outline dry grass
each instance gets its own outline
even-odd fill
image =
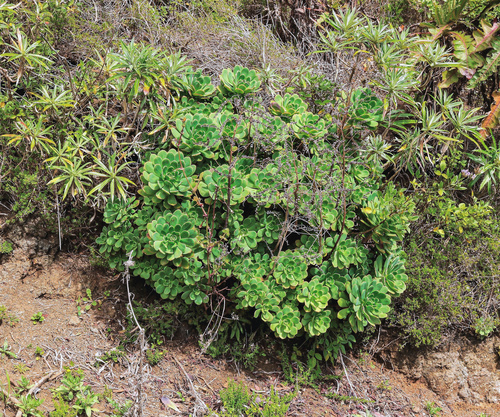
[[[128,0],[124,1],[106,0],[101,2],[89,1],[80,8],[81,15],[74,30],[75,47],[81,54],[90,55],[92,49],[110,50],[115,48],[119,39],[134,39],[173,52],[180,50],[187,56],[194,60],[195,65],[211,75],[219,75],[222,69],[240,65],[255,68],[264,68],[268,66],[281,72],[285,73],[304,64],[308,59],[298,53],[295,47],[285,44],[278,39],[262,20],[245,18],[240,15],[239,3],[227,0],[211,0],[204,2],[204,6],[181,10],[170,9],[166,12],[147,0]]]

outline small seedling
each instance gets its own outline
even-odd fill
[[[8,340],[5,340],[3,346],[0,345],[0,357],[2,357],[4,355],[9,358],[17,359],[17,355],[9,349],[11,349],[11,348],[7,341]]]
[[[36,312],[31,318],[31,320],[33,323],[35,325],[44,321],[45,318],[41,312]]]
[[[112,349],[107,352],[105,352],[100,356],[97,359],[95,365],[97,367],[101,366],[101,365],[111,361],[114,363],[118,363],[119,359],[124,356],[124,352],[117,349]]]
[[[17,323],[19,322],[19,319],[14,315],[8,313],[7,309],[4,305],[0,305],[0,326],[4,322],[10,326],[11,327],[12,327]]]
[[[24,375],[29,369],[27,365],[23,363],[19,363],[19,364],[14,365],[14,370],[18,372],[19,374]]]
[[[84,312],[88,312],[91,308],[101,304],[102,302],[101,300],[97,301],[92,299],[92,293],[91,291],[88,287],[86,290],[86,296],[84,297],[78,298],[76,302],[77,306],[77,315],[80,317],[83,313]]]
[[[77,411],[67,402],[60,395],[56,395],[57,398],[53,400],[54,410],[49,413],[49,417],[77,417]]]
[[[4,305],[0,305],[0,323],[1,325],[2,321],[8,317],[7,309]]]
[[[131,407],[133,403],[131,400],[127,400],[123,403],[121,404],[114,400],[110,398],[107,398],[107,399],[109,403],[113,408],[113,414],[109,417],[120,417],[124,416]]]
[[[28,390],[32,387],[29,379],[23,376],[22,376],[20,380],[17,382],[17,386],[16,390],[18,394],[20,394],[26,391],[30,391]]]
[[[440,411],[442,411],[442,409],[433,402],[427,402],[425,406],[425,407],[427,411],[431,417],[438,416]]]
[[[19,324],[19,318],[13,315],[9,315],[7,324],[11,327],[14,327],[18,322]]]
[[[61,385],[53,391],[54,395],[60,395],[64,399],[70,401],[74,399],[77,394],[82,392],[86,389],[83,383],[83,372],[80,370],[72,371],[66,368],[66,373],[61,381],[62,385]]]
[[[160,350],[154,348],[154,344],[152,348],[147,350],[146,353],[146,358],[148,362],[151,366],[154,366],[158,364],[161,360],[164,354],[164,352]]]
[[[5,241],[4,241],[0,243],[0,254],[9,254],[13,251],[13,247],[12,243]]]
[[[392,388],[389,383],[388,381],[384,380],[377,386],[378,389],[385,390],[389,391],[393,389]]]
[[[44,350],[40,347],[38,345],[35,349],[35,356],[37,360],[41,358],[45,354]]]
[[[113,392],[112,389],[109,388],[107,384],[105,384],[104,387],[103,394],[102,392],[102,397],[103,399],[112,400],[113,396]]]

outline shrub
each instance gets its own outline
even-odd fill
[[[486,216],[475,218],[479,226],[451,233],[449,229],[444,229],[445,237],[441,237],[436,232],[432,238],[428,238],[424,231],[412,233],[406,248],[408,256],[407,271],[409,278],[406,291],[395,302],[395,308],[391,314],[390,321],[400,327],[408,343],[418,347],[422,345],[435,346],[445,341],[456,332],[475,334],[482,338],[490,335],[498,324],[498,316],[496,312],[500,301],[500,292],[498,288],[499,265],[498,256],[500,231],[494,217]]]
[[[237,66],[234,71],[222,72],[223,94],[200,101],[181,99],[173,116],[175,125],[171,141],[162,141],[156,151],[149,154],[143,163],[141,197],[108,201],[104,215],[107,225],[97,241],[113,267],[123,271],[123,263],[131,252],[134,260],[132,273],[145,279],[165,299],[180,299],[195,305],[224,303],[228,311],[243,317],[249,312],[262,319],[279,338],[293,338],[301,334],[311,337],[324,335],[331,329],[342,329],[340,345],[352,342],[351,332],[357,332],[387,316],[391,298],[405,289],[404,261],[398,247],[413,217],[411,201],[391,185],[380,191],[380,174],[374,174],[363,164],[358,150],[345,141],[354,126],[358,131],[374,125],[383,104],[363,89],[352,94],[353,110],[346,107],[347,124],[333,124],[331,119],[305,111],[297,97],[276,98],[270,107],[253,94],[259,84],[256,73]],[[338,325],[344,320],[350,324],[346,327]],[[302,111],[292,115],[296,107]]]

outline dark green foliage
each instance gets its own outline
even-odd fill
[[[407,271],[409,278],[406,291],[396,302],[396,308],[390,320],[393,324],[400,326],[408,341],[415,346],[439,344],[458,331],[468,330],[469,334],[488,335],[492,332],[498,323],[498,316],[494,306],[499,304],[500,296],[498,281],[500,260],[498,256],[500,232],[496,221],[490,222],[488,217],[478,217],[479,227],[465,229],[462,234],[457,231],[451,234],[445,239],[430,239],[416,232],[407,247],[408,260]]]
[[[165,338],[171,338],[180,325],[181,320],[196,325],[193,321],[197,312],[187,306],[181,300],[161,302],[157,300],[149,303],[134,301],[134,313],[139,323],[145,330],[149,340],[154,344],[158,346],[162,344]],[[127,319],[128,322],[124,340],[125,343],[134,341],[137,335],[132,332],[136,325],[132,318],[128,314]]]

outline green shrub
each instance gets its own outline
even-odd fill
[[[338,341],[351,342],[350,333],[362,331],[367,325],[378,324],[388,313],[391,296],[401,293],[405,287],[404,261],[398,247],[412,219],[412,201],[391,185],[380,191],[380,174],[372,175],[355,147],[347,149],[350,158],[346,161],[333,144],[355,131],[376,127],[384,104],[364,88],[351,94],[352,107],[345,107],[347,122],[342,133],[327,118],[304,111],[292,113],[306,107],[297,96],[277,97],[269,107],[252,94],[261,85],[256,73],[240,67],[222,73],[223,93],[202,102],[179,100],[171,142],[161,141],[159,150],[149,154],[143,164],[141,197],[108,201],[104,215],[106,225],[97,241],[110,261],[110,266],[122,270],[129,253],[133,254],[132,274],[143,277],[165,300],[181,299],[197,306],[223,299],[228,309],[242,318],[251,313],[265,321],[279,338],[293,338],[300,335],[318,337],[335,328],[345,331]],[[344,320],[350,324],[346,328],[337,324]]]
[[[499,323],[496,308],[500,300],[500,292],[497,281],[500,270],[500,265],[498,257],[500,231],[495,217],[476,217],[477,228],[464,229],[461,234],[454,226],[455,233],[450,233],[450,229],[444,229],[445,236],[441,237],[436,233],[432,238],[427,237],[424,231],[413,233],[406,248],[408,258],[407,271],[409,278],[406,292],[398,298],[390,319],[392,323],[400,326],[409,343],[416,346],[427,345],[433,346],[441,343],[458,331],[476,334],[482,338],[491,334]]]
[[[12,252],[13,250],[13,248],[12,243],[5,241],[1,242],[0,243],[0,254],[8,254]]]

